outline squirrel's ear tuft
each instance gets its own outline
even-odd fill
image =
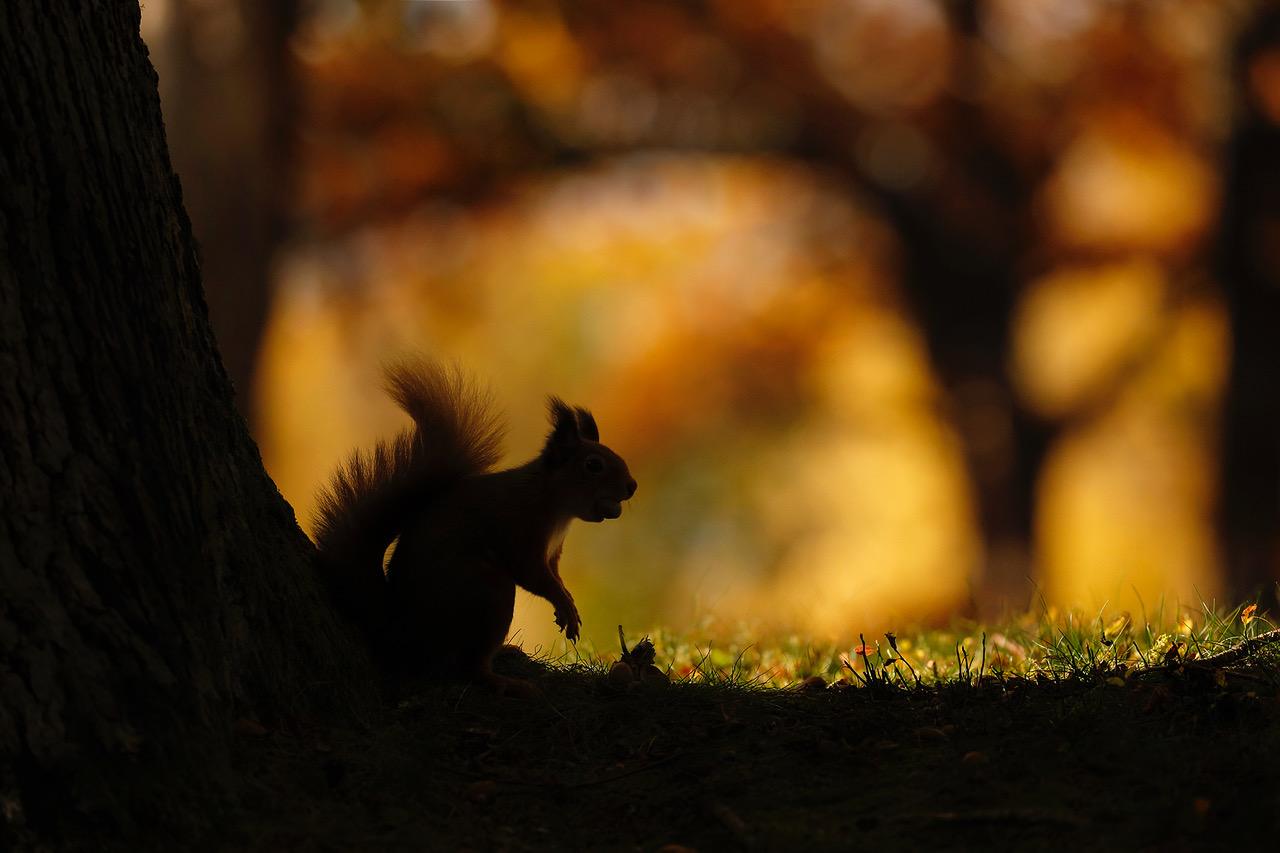
[[[589,410],[581,407],[575,407],[579,433],[581,437],[598,443],[600,439],[599,429],[593,416]]]
[[[554,467],[566,462],[581,442],[577,419],[573,410],[559,398],[553,396],[548,398],[548,412],[551,428],[541,453],[542,458]]]

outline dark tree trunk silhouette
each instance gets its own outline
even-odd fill
[[[1235,595],[1262,593],[1269,604],[1276,604],[1275,582],[1280,579],[1280,378],[1280,280],[1276,254],[1280,245],[1280,129],[1272,117],[1265,116],[1250,96],[1249,65],[1264,51],[1280,51],[1280,10],[1269,9],[1248,26],[1238,45],[1235,70],[1237,89],[1245,95],[1241,114],[1227,152],[1227,171],[1217,253],[1218,273],[1224,287],[1232,324],[1232,361],[1226,400],[1223,441],[1223,495],[1220,504],[1220,524],[1228,567],[1228,581]]]
[[[165,826],[171,835],[204,828],[230,800],[229,742],[236,718],[277,719],[327,700],[350,701],[360,664],[356,648],[324,602],[310,565],[312,548],[262,467],[217,355],[202,296],[196,251],[165,145],[155,77],[139,35],[139,6],[118,0],[63,5],[11,0],[0,18],[0,410],[0,847]]]
[[[767,33],[734,30],[731,23],[725,34],[785,91],[807,93],[798,133],[785,153],[827,169],[860,196],[871,200],[901,241],[902,289],[925,340],[943,392],[945,415],[955,427],[968,463],[976,512],[985,552],[983,565],[974,568],[973,608],[986,614],[1024,607],[1028,602],[1036,483],[1055,428],[1020,406],[1008,372],[1008,354],[1013,312],[1020,292],[1024,247],[1030,242],[1028,208],[1040,175],[1019,173],[1002,152],[986,119],[974,105],[947,100],[933,107],[931,137],[946,141],[935,149],[945,160],[937,170],[956,183],[925,192],[895,190],[872,179],[856,156],[856,141],[869,120],[824,84],[805,45]],[[975,4],[967,0],[949,7],[957,30],[972,33],[977,26]],[[974,73],[963,66],[956,73]]]
[[[161,21],[148,36],[160,81],[166,129],[174,165],[182,181],[185,202],[200,249],[204,288],[222,359],[235,388],[240,411],[253,422],[253,378],[270,301],[272,260],[285,231],[291,184],[295,101],[287,42],[298,18],[294,0],[200,0],[170,0]]]

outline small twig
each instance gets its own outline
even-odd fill
[[[986,634],[984,630],[981,636],[982,650],[981,662],[978,677],[978,681],[981,682],[982,680],[986,665]]]
[[[1229,665],[1243,658],[1249,657],[1257,651],[1273,643],[1280,643],[1280,629],[1274,629],[1242,641],[1230,648],[1216,654],[1200,659],[1194,662],[1201,666],[1222,666]]]

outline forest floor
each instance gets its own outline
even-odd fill
[[[952,850],[1222,850],[1280,837],[1280,685],[1274,658],[1213,665],[1175,656],[1147,666],[1094,665],[1090,671],[1007,675],[966,667],[967,654],[958,661],[959,674],[920,685],[890,677],[891,669],[865,659],[861,674],[830,686],[762,687],[750,679],[705,679],[618,685],[603,664],[547,665],[514,653],[501,659],[499,669],[533,679],[539,695],[521,700],[462,685],[409,685],[362,726],[297,725],[274,732],[246,721],[238,738],[237,764],[247,784],[244,812],[228,832],[227,850]]]

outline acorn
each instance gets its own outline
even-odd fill
[[[619,690],[625,690],[629,688],[635,680],[635,675],[630,665],[623,661],[617,661],[611,666],[607,677],[610,685]]]
[[[665,687],[671,682],[668,674],[655,666],[656,650],[653,641],[646,636],[628,650],[622,626],[618,625],[618,632],[621,649],[621,660],[613,666],[610,672],[610,680],[614,683],[614,670],[621,666],[626,666],[630,674],[647,686]],[[619,680],[624,676],[618,676]]]

